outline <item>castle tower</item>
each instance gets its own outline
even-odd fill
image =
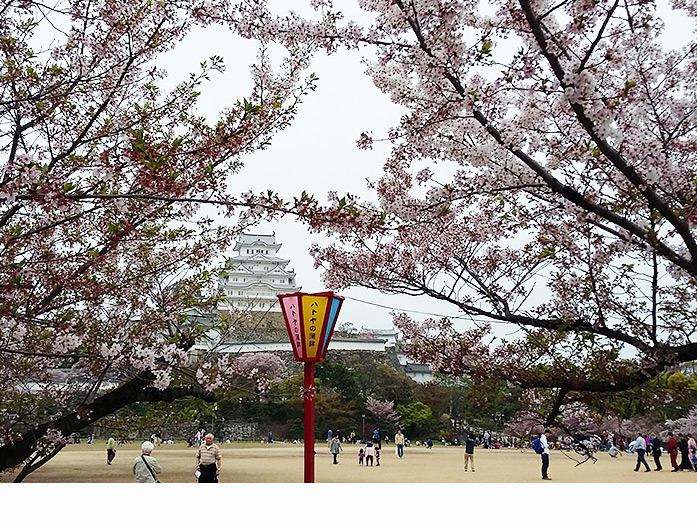
[[[277,294],[297,292],[301,289],[296,284],[294,270],[286,268],[290,261],[276,256],[282,245],[276,242],[275,233],[270,235],[242,234],[232,249],[238,254],[227,261],[224,274],[219,278],[219,288],[225,296],[218,308],[222,311],[234,309],[247,312],[281,314]]]

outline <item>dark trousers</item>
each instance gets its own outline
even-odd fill
[[[115,457],[116,452],[115,449],[107,449],[107,463],[111,463]]]
[[[650,470],[650,468],[645,458],[645,450],[643,449],[638,449],[636,450],[637,456],[637,462],[636,466],[634,470],[637,471],[639,470],[641,464],[643,464],[644,465],[646,470]]]
[[[541,453],[542,465],[541,471],[542,473],[542,478],[547,478],[548,476],[549,460],[549,454],[543,453],[542,455]]]
[[[332,453],[333,455],[333,461],[334,459],[333,463],[336,464],[338,463],[337,459],[338,453]]]
[[[215,462],[211,464],[205,465],[201,464],[199,468],[201,474],[198,479],[198,483],[217,483],[217,466]]]
[[[371,465],[369,466],[373,466],[373,457],[372,455],[368,455],[365,457],[366,461],[366,466]]]
[[[660,471],[658,470],[662,470],[662,467],[660,461],[661,452],[659,450],[658,452],[654,451],[653,454],[653,458],[656,466],[655,470]]]
[[[685,470],[692,470],[692,466],[690,462],[688,450],[681,450],[681,458],[680,469]]]

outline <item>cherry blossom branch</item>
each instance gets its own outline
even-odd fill
[[[657,248],[668,260],[672,261],[691,274],[697,275],[697,267],[694,262],[697,258],[697,243],[686,223],[678,217],[636,171],[633,166],[629,165],[620,154],[598,135],[593,122],[586,114],[584,107],[580,103],[570,101],[571,106],[584,129],[609,161],[632,183],[653,207],[673,225],[676,231],[680,236],[691,255],[691,260],[682,257],[661,243],[650,238],[637,227],[625,225],[624,227]],[[534,12],[529,0],[518,0],[543,55],[547,60],[558,81],[564,89],[576,87],[567,81],[563,68],[557,57],[549,50],[546,39],[539,23],[539,19]],[[611,213],[604,211],[601,215],[608,220]],[[536,163],[531,159],[525,162],[532,166]],[[569,200],[577,204],[578,196]],[[569,196],[574,196],[572,191],[566,191]],[[522,159],[523,153],[515,154]],[[599,206],[588,206],[591,208]]]
[[[654,247],[668,260],[682,268],[690,274],[697,275],[697,264],[692,260],[697,260],[697,245],[688,228],[640,178],[637,174],[606,141],[600,139],[580,104],[571,103],[580,122],[601,150],[618,169],[625,174],[655,208],[665,216],[676,228],[692,255],[690,259],[682,256],[655,237],[651,237],[646,230],[600,205],[590,202],[575,190],[561,183],[538,162],[521,150],[509,145],[499,131],[480,110],[473,108],[473,116],[492,137],[534,171],[554,192],[583,209],[606,219],[631,233]],[[537,17],[533,13],[528,0],[520,0],[529,24],[545,56],[550,62],[551,66],[563,88],[570,87],[565,83],[563,70],[557,58],[546,50],[546,42]],[[422,51],[433,59],[434,55],[417,24],[407,12],[403,2],[398,0],[394,3],[402,10],[418,41]],[[443,69],[443,75],[463,98],[467,100],[467,92],[455,75],[447,69]]]
[[[72,145],[63,152],[52,158],[48,166],[49,170],[53,168],[57,163],[71,154],[78,148],[89,131],[110,104],[113,96],[119,91],[131,67],[139,56],[140,53],[131,53],[122,68],[121,74],[110,92],[99,105],[88,120],[86,124],[81,131],[73,141]],[[162,18],[152,31],[148,39],[144,45],[145,49],[149,48],[165,21]]]
[[[580,62],[577,68],[577,74],[584,70],[587,63],[592,56],[595,49],[604,36],[605,31],[613,15],[619,4],[619,0],[615,0],[615,2],[608,11],[602,24],[597,33],[596,37],[592,42],[583,58]],[[539,20],[542,17],[538,17]]]

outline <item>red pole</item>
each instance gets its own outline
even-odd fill
[[[305,362],[304,373],[304,483],[314,483],[314,465],[315,443],[315,420],[314,397],[315,393],[314,386],[314,362]]]

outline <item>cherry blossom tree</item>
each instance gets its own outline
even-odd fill
[[[689,35],[697,15],[695,3],[681,0],[667,2],[620,0],[494,0],[485,4],[468,0],[361,0],[357,4],[375,17],[362,25],[342,19],[338,2],[314,0],[320,16],[304,21],[293,15],[259,18],[259,25],[280,41],[310,39],[331,53],[341,46],[365,52],[368,76],[406,112],[384,139],[366,130],[357,143],[367,149],[378,139],[391,141],[392,149],[381,177],[372,180],[376,204],[346,196],[339,205],[355,210],[351,219],[327,228],[337,237],[336,245],[314,249],[317,265],[325,268],[325,282],[334,289],[361,286],[386,292],[428,296],[451,305],[472,327],[464,328],[447,319],[417,322],[400,313],[395,322],[406,334],[408,355],[430,363],[443,375],[493,376],[529,388],[554,390],[547,422],[552,422],[570,391],[606,393],[636,388],[666,369],[697,358],[695,302],[697,295],[697,220],[695,74],[697,41],[671,45],[669,37]],[[663,15],[678,14],[685,31],[669,31]],[[517,326],[517,334],[502,336],[500,324]]]
[[[366,398],[366,408],[377,422],[393,427],[398,425],[399,420],[399,416],[397,415],[393,401],[380,400],[370,397]]]
[[[240,355],[233,360],[233,369],[239,376],[243,376],[250,380],[253,390],[258,393],[262,393],[268,390],[271,385],[280,381],[279,377],[283,369],[283,362],[277,354],[260,352],[258,353],[248,353]]]
[[[665,428],[672,431],[677,434],[681,432],[687,434],[697,432],[697,408],[693,408],[687,415],[679,419],[666,421]]]
[[[157,67],[156,58],[172,50],[194,27],[206,27],[223,15],[230,19],[235,8],[225,2],[81,0],[46,2],[10,0],[0,5],[0,92],[0,271],[0,472],[25,463],[24,475],[53,455],[72,433],[135,401],[170,401],[186,395],[210,400],[236,371],[267,375],[258,365],[237,368],[224,358],[203,357],[192,361],[186,352],[204,332],[190,312],[210,309],[217,298],[211,262],[242,230],[279,210],[292,212],[310,200],[305,196],[285,204],[272,193],[234,195],[229,178],[239,169],[241,156],[265,147],[274,134],[289,124],[301,97],[314,87],[314,76],[305,77],[307,49],[296,45],[273,70],[263,45],[257,63],[251,70],[253,89],[245,98],[224,109],[212,123],[196,111],[204,83],[225,68],[221,57],[206,58],[187,80],[171,89],[163,88],[166,72]],[[228,225],[220,227],[203,210],[211,203]],[[245,29],[232,23],[231,31]]]

